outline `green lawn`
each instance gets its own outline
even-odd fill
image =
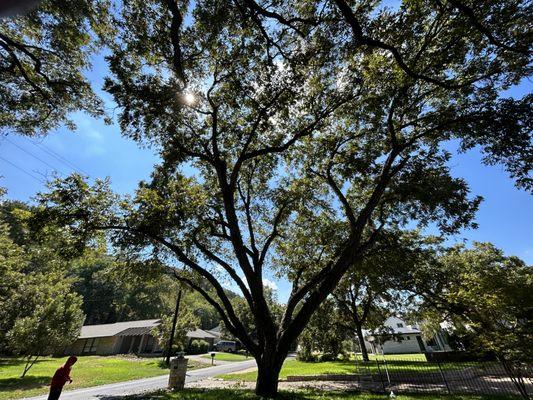
[[[286,360],[280,374],[280,379],[284,379],[288,376],[295,375],[347,374],[354,374],[359,372],[355,360],[324,362],[304,362],[292,359]],[[388,373],[398,372],[439,373],[439,369],[438,364],[428,363],[423,354],[407,354],[403,355],[385,355]],[[249,381],[255,381],[257,376],[256,371],[251,371],[238,374],[228,374],[217,376],[226,380]],[[383,356],[378,356],[370,355],[370,361],[365,368],[360,369],[362,373],[378,373],[378,368],[375,362],[376,359],[380,361],[381,372],[385,373],[383,365]],[[461,369],[465,367],[458,363],[447,363],[442,365],[442,369]],[[361,366],[361,361],[359,356],[358,360]]]
[[[139,359],[135,358],[117,357],[84,356],[78,357],[78,361],[73,367],[71,375],[74,383],[65,385],[65,390],[94,386],[103,384],[156,376],[165,374],[168,370],[161,364],[161,360],[157,358]],[[0,400],[14,399],[42,394],[47,392],[51,378],[56,369],[65,362],[66,358],[43,358],[38,360],[23,379],[19,378],[25,364],[21,359],[13,358],[0,358]],[[191,369],[196,368],[201,364],[188,361]]]
[[[231,361],[229,362],[242,361],[249,360],[251,359],[250,355],[249,357],[239,354],[229,353],[220,352],[216,352],[215,360],[224,361]],[[208,355],[203,355],[202,358],[209,359],[211,359],[211,357],[208,353]]]
[[[284,379],[290,375],[305,375],[328,374],[350,374],[355,373],[354,361],[342,361],[313,363],[303,362],[291,359],[284,362],[284,364],[280,374],[280,379]],[[245,373],[219,375],[218,377],[226,380],[251,381],[256,381],[257,375],[257,371],[243,372]]]
[[[222,399],[241,400],[259,400],[259,397],[255,396],[252,391],[246,390],[216,389],[188,389],[182,392],[170,393],[161,392],[148,395],[147,394],[127,397],[128,400],[218,400]],[[303,392],[280,392],[278,399],[283,400],[385,400],[390,397],[384,395],[361,393],[309,391]],[[436,394],[434,395],[397,395],[396,400],[493,400],[510,400],[517,398],[502,396],[452,395],[445,396]]]

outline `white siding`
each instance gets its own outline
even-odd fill
[[[415,335],[403,335],[400,341],[396,340],[392,340],[386,341],[383,345],[383,354],[391,354],[414,353],[421,353],[420,347],[417,340]],[[409,336],[410,340],[407,339]]]

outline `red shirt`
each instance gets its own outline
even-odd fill
[[[70,378],[69,373],[70,375],[71,368],[64,365],[60,367],[59,367],[52,378],[51,385],[52,388],[62,388],[68,380],[70,382]]]

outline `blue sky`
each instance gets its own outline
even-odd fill
[[[95,178],[111,177],[112,186],[118,193],[133,193],[139,180],[148,178],[157,158],[150,149],[141,149],[132,141],[122,137],[117,124],[107,125],[101,120],[96,120],[83,114],[75,114],[74,118],[78,129],[74,132],[61,128],[40,139],[30,139],[14,135],[0,138],[0,185],[8,189],[8,199],[29,200],[35,193],[44,188],[43,181],[55,170],[64,175],[76,170]],[[477,215],[478,229],[464,232],[453,237],[450,241],[490,241],[510,255],[515,255],[533,265],[533,242],[532,237],[533,217],[533,206],[530,195],[516,188],[501,166],[488,167],[481,164],[479,152],[475,150],[454,156],[450,163],[453,175],[465,178],[472,189],[472,193],[483,196],[484,200]],[[107,67],[98,59],[88,76],[96,88],[100,88]],[[284,302],[290,289],[287,282],[276,280],[271,276],[267,278],[276,283],[280,300]],[[531,90],[531,83],[525,83],[510,91],[510,95],[518,96]],[[102,94],[112,115],[113,103],[107,94]]]

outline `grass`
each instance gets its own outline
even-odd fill
[[[251,357],[247,357],[241,354],[229,353],[220,352],[216,352],[215,360],[222,361],[226,361],[233,362],[249,360],[251,359]],[[211,357],[208,353],[208,355],[203,355],[202,358],[209,359],[211,359]]]
[[[285,361],[280,374],[280,379],[285,379],[289,376],[294,375],[311,375],[334,374],[355,374],[359,372],[354,359],[343,361],[319,362],[304,362],[291,359]],[[399,355],[385,355],[388,372],[436,373],[440,372],[438,365],[427,362],[423,354],[407,354]],[[237,374],[225,374],[217,377],[227,380],[244,381],[256,381],[257,375],[257,371],[250,371]],[[370,361],[365,368],[360,369],[366,373],[378,374],[378,367],[374,361],[381,361],[380,366],[383,374],[383,356],[370,355]],[[464,365],[457,363],[447,363],[441,365],[443,369],[455,370],[464,368]],[[357,360],[361,361],[360,356]]]
[[[161,360],[156,358],[136,358],[115,356],[111,357],[91,356],[81,356],[73,367],[71,375],[74,383],[65,385],[65,390],[88,387],[117,382],[156,376],[165,374],[168,370]],[[65,362],[67,358],[55,358],[45,357],[38,360],[23,379],[19,378],[24,366],[24,361],[19,358],[0,358],[0,400],[15,399],[43,394],[48,392],[51,379],[56,369]],[[199,368],[200,363],[189,361],[189,369]]]
[[[354,361],[343,361],[311,363],[292,360],[286,360],[280,374],[280,379],[284,379],[290,375],[307,375],[330,374],[350,374],[355,373]],[[257,375],[257,371],[250,371],[236,374],[229,374],[219,375],[218,377],[226,380],[249,381],[256,381]]]
[[[252,391],[248,390],[220,389],[211,389],[207,390],[197,389],[188,389],[183,391],[174,393],[158,392],[151,394],[147,394],[125,397],[127,398],[120,397],[121,400],[216,400],[222,399],[241,400],[259,400],[260,398],[254,395]],[[281,392],[277,398],[281,400],[386,400],[389,396],[375,394],[347,392],[300,391],[298,392]],[[507,400],[516,399],[515,397],[503,396],[459,395],[452,395],[444,396],[435,394],[433,395],[397,395],[396,400],[436,400],[440,399],[451,400]],[[105,397],[100,400],[117,400],[120,398],[112,397]]]

